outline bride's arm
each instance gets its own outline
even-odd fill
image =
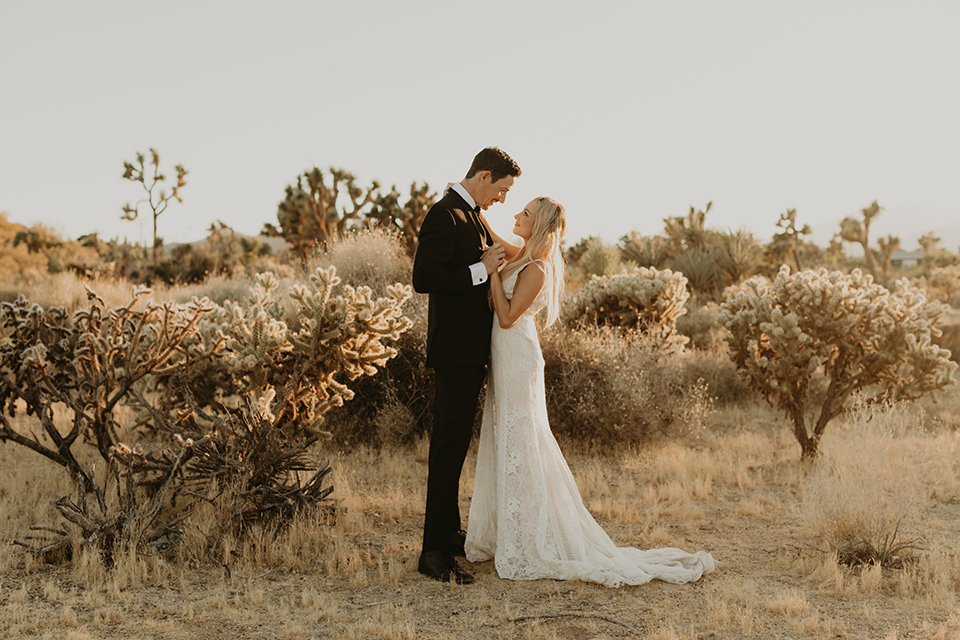
[[[493,237],[494,243],[500,243],[505,252],[505,259],[509,261],[520,252],[523,246],[516,246],[506,241],[494,232],[491,226],[487,221],[483,212],[481,212],[479,217],[489,233]]]
[[[500,327],[506,329],[512,327],[531,306],[536,299],[545,284],[545,274],[540,265],[534,262],[522,269],[518,276],[512,300],[507,300],[503,290],[502,283],[499,272],[495,271],[490,278],[491,293],[494,309],[498,319]]]

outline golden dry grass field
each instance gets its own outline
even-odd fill
[[[90,639],[95,638],[245,639],[372,638],[655,638],[660,640],[750,638],[909,638],[960,639],[960,434],[942,419],[931,421],[908,409],[855,413],[830,428],[817,463],[800,463],[798,447],[783,421],[762,405],[713,413],[704,428],[676,443],[667,441],[611,453],[579,450],[575,443],[561,442],[590,511],[619,544],[643,547],[669,546],[710,551],[718,561],[717,571],[692,585],[659,583],[614,589],[589,584],[550,581],[514,582],[499,579],[491,562],[469,565],[478,582],[465,587],[428,581],[416,572],[425,483],[427,443],[383,450],[359,449],[333,457],[336,517],[295,522],[277,537],[255,532],[232,547],[231,576],[211,563],[191,561],[186,555],[119,560],[109,571],[97,559],[82,554],[69,565],[44,565],[8,542],[24,535],[31,524],[55,524],[52,498],[71,489],[62,471],[32,453],[10,445],[0,446],[0,505],[4,513],[0,528],[0,636],[4,638]],[[902,567],[842,565],[834,552],[840,539],[868,531],[889,534],[899,521],[898,540],[915,543]],[[473,481],[473,451],[464,472],[461,496],[465,514]],[[957,391],[940,396],[934,410],[950,416]]]

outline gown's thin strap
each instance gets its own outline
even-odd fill
[[[521,267],[518,271],[518,272],[523,270],[526,266],[535,262],[540,263],[549,269],[550,268],[550,264],[545,261],[541,259],[536,259],[528,262]]]

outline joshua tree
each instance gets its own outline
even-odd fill
[[[942,252],[939,246],[941,239],[932,232],[928,232],[919,238],[918,242],[924,254],[923,263],[925,270],[929,271],[937,264],[937,258]]]
[[[177,173],[177,180],[171,192],[167,193],[162,187],[162,183],[166,180],[166,176],[159,170],[159,154],[155,149],[149,148],[151,159],[152,172],[146,165],[144,154],[137,153],[136,164],[125,161],[123,178],[135,182],[139,182],[147,193],[147,197],[132,205],[128,203],[124,205],[122,219],[131,220],[137,220],[140,205],[146,203],[151,210],[153,229],[153,242],[152,255],[155,262],[159,256],[159,251],[162,241],[157,232],[157,219],[166,209],[172,199],[182,202],[180,191],[186,184],[185,177],[188,172],[179,164],[174,167]],[[159,186],[159,192],[155,193]]]
[[[674,252],[679,251],[702,249],[707,245],[709,232],[705,229],[705,217],[712,207],[712,201],[707,203],[703,210],[698,210],[691,206],[688,214],[685,218],[680,216],[665,218],[664,222],[666,235],[672,246]]]
[[[783,230],[775,234],[769,248],[771,253],[777,253],[791,256],[798,271],[803,269],[800,258],[799,251],[803,244],[803,237],[811,233],[811,227],[805,224],[798,230],[796,226],[796,209],[790,209],[781,214],[776,226]]]
[[[266,223],[263,232],[267,235],[283,238],[292,245],[298,255],[305,260],[312,248],[321,245],[342,235],[351,224],[358,225],[361,218],[378,198],[380,185],[374,180],[368,188],[359,187],[355,175],[341,169],[331,168],[329,186],[323,171],[315,167],[297,177],[297,182],[286,187],[285,196],[278,206],[277,216],[279,227]]]
[[[853,217],[847,217],[842,221],[839,236],[842,240],[859,244],[863,247],[865,263],[868,271],[876,277],[877,273],[874,260],[874,252],[869,245],[869,229],[872,219],[878,215],[882,209],[875,200],[871,205],[861,210],[863,217],[863,222]]]
[[[879,280],[884,287],[890,287],[889,274],[891,266],[893,254],[901,249],[900,239],[892,235],[888,235],[879,239],[878,242],[879,249],[876,253],[880,266]]]
[[[367,217],[388,228],[399,229],[402,235],[407,252],[410,256],[415,255],[418,244],[419,230],[423,220],[430,208],[436,200],[436,195],[430,191],[429,185],[425,182],[419,185],[414,181],[410,187],[409,196],[405,202],[401,204],[400,195],[395,186],[385,195],[379,195]]]

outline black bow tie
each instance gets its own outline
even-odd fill
[[[475,206],[473,209],[474,213],[480,214],[479,213],[481,212],[481,208],[479,206]]]

